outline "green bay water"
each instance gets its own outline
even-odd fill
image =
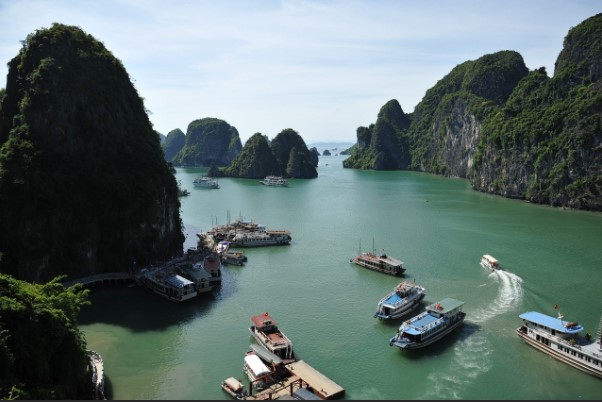
[[[118,399],[231,399],[219,386],[230,375],[244,380],[243,358],[253,340],[248,330],[251,315],[269,313],[293,342],[298,357],[346,389],[345,399],[602,399],[602,381],[555,360],[521,341],[514,332],[521,323],[519,314],[533,309],[554,316],[556,303],[567,320],[580,322],[589,333],[596,334],[602,312],[602,252],[602,214],[551,208],[472,191],[468,181],[412,172],[384,172],[343,169],[343,156],[320,156],[317,179],[292,179],[288,188],[265,187],[256,180],[220,178],[218,190],[193,188],[192,179],[206,173],[204,168],[177,168],[176,178],[192,195],[182,198],[181,214],[186,236],[184,249],[196,246],[198,233],[240,217],[263,224],[269,228],[291,230],[292,241],[289,246],[243,249],[249,260],[244,267],[224,266],[221,287],[180,305],[166,301],[144,288],[119,286],[94,290],[90,298],[92,305],[82,310],[79,324],[90,348],[99,352],[104,359],[109,397]],[[427,288],[424,305],[450,296],[465,301],[466,322],[452,334],[425,349],[403,352],[387,343],[402,321],[383,322],[373,318],[378,301],[403,280],[351,264],[349,259],[360,251],[370,251],[373,247],[405,262],[405,277]],[[492,272],[479,266],[480,257],[487,252],[499,260],[505,272]]]

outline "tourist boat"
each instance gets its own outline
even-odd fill
[[[205,256],[201,263],[203,268],[211,275],[209,281],[214,284],[221,282],[221,273],[222,265],[221,260],[216,253],[210,253],[209,255]]]
[[[247,376],[250,382],[251,389],[255,389],[258,390],[263,389],[272,383],[271,372],[270,368],[266,366],[259,356],[253,353],[250,353],[245,355],[244,359],[243,370]]]
[[[231,246],[246,247],[257,247],[277,245],[288,245],[292,239],[289,231],[285,230],[265,230],[263,231],[236,233],[230,243]]]
[[[560,361],[596,377],[602,378],[602,316],[598,333],[598,341],[594,340],[590,334],[580,335],[584,327],[575,322],[565,321],[560,313],[557,318],[537,312],[533,311],[524,313],[519,316],[523,321],[523,325],[516,330],[518,336],[530,345]]]
[[[198,177],[193,180],[193,185],[196,187],[207,188],[218,189],[219,185],[217,181],[212,178],[205,176],[201,177]]]
[[[196,290],[198,294],[209,292],[213,289],[212,277],[210,273],[202,267],[202,263],[196,263],[191,265],[189,264],[183,264],[178,266],[177,270],[180,275],[193,282]]]
[[[277,186],[284,187],[288,186],[288,180],[280,176],[267,176],[262,180],[260,180],[260,183],[267,186]]]
[[[490,255],[486,254],[484,254],[481,259],[479,264],[485,268],[488,268],[492,270],[498,270],[502,268],[500,268],[498,260],[496,259]]]
[[[395,319],[402,317],[415,309],[420,303],[424,297],[426,289],[411,282],[405,281],[397,285],[392,292],[391,292],[379,301],[374,317],[384,320]]]
[[[141,271],[140,281],[157,294],[173,302],[181,302],[196,297],[198,293],[194,282],[177,274],[167,273],[160,270],[150,270],[146,268]]]
[[[282,359],[285,365],[296,360],[295,359],[292,341],[278,328],[277,324],[267,312],[262,315],[256,315],[251,317],[252,324],[249,328],[249,330],[256,341],[256,343]]]
[[[403,262],[387,255],[383,249],[382,253],[378,255],[373,252],[361,252],[349,261],[363,267],[373,270],[396,276],[400,276],[405,272],[405,268],[403,268]]]
[[[426,311],[404,322],[399,328],[397,334],[390,339],[389,345],[398,347],[402,350],[407,349],[414,349],[424,347],[435,342],[451,332],[463,322],[466,314],[461,309],[465,302],[450,298],[446,298],[427,307]]]
[[[245,256],[243,252],[237,251],[236,252],[232,251],[229,251],[224,253],[220,256],[223,264],[228,265],[233,265],[242,266],[247,261],[247,257]]]
[[[248,391],[244,388],[244,384],[239,380],[233,377],[229,377],[222,382],[221,388],[234,398],[238,400],[244,400],[248,395]]]

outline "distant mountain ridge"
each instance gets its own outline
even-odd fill
[[[389,101],[380,111],[375,124],[357,129],[357,141],[343,165],[348,168],[386,170],[407,169],[469,179],[474,190],[555,206],[602,211],[602,14],[598,14],[569,30],[555,65],[555,76],[549,79],[544,67],[529,72],[520,54],[512,51],[502,51],[460,64],[428,91],[412,113],[406,115],[395,100]]]

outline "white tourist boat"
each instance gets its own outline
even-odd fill
[[[260,180],[260,183],[267,186],[271,186],[284,187],[288,186],[288,181],[287,179],[280,176],[267,176],[262,180]]]
[[[194,298],[198,294],[195,283],[188,279],[180,275],[171,273],[167,273],[159,269],[151,270],[145,268],[141,272],[140,281],[150,289],[159,295],[173,302],[180,302]]]
[[[214,179],[210,177],[204,176],[196,178],[193,181],[193,185],[196,187],[207,188],[216,189],[220,188],[218,182]]]
[[[263,389],[273,382],[271,369],[261,360],[259,356],[253,353],[249,353],[244,356],[243,370],[250,382],[251,390],[259,390]]]
[[[523,320],[523,324],[516,331],[519,337],[523,339],[528,344],[562,362],[596,377],[602,378],[602,316],[596,340],[588,333],[584,335],[579,335],[585,328],[575,322],[565,321],[560,313],[557,318],[533,311],[522,313],[519,317]]]
[[[501,269],[499,263],[499,261],[490,255],[488,254],[484,254],[481,259],[480,261],[480,265],[484,267],[493,270],[497,270]]]
[[[400,348],[400,350],[421,348],[431,344],[442,338],[451,332],[462,323],[466,315],[461,309],[465,302],[451,298],[447,298],[426,307],[426,311],[404,322],[399,328],[397,334],[391,338],[389,344]]]
[[[425,293],[425,289],[409,281],[405,281],[398,284],[393,291],[388,294],[379,301],[374,317],[384,320],[395,319],[402,317],[417,308],[424,297]]]
[[[282,359],[283,363],[287,364],[296,360],[294,354],[292,341],[279,329],[277,324],[267,312],[261,315],[256,315],[251,317],[252,324],[248,329],[258,344],[270,352]]]
[[[285,230],[264,230],[260,231],[237,233],[235,234],[230,243],[231,246],[246,247],[257,247],[277,245],[288,245],[292,239],[289,231]]]

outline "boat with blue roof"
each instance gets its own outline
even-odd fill
[[[419,286],[412,282],[407,281],[403,281],[396,286],[393,291],[388,294],[379,301],[374,317],[382,320],[397,319],[403,317],[417,308],[425,295],[425,291],[424,287]]]
[[[457,328],[465,319],[466,313],[461,310],[465,302],[451,298],[446,298],[438,302],[429,305],[425,311],[406,321],[400,326],[397,333],[390,340],[389,345],[399,347],[400,350],[421,348],[429,345],[439,340]]]
[[[517,335],[530,345],[560,361],[596,377],[602,378],[602,316],[596,340],[588,333],[581,335],[585,328],[576,322],[566,321],[560,312],[556,317],[533,311],[523,313],[519,316],[524,322],[516,331]]]

